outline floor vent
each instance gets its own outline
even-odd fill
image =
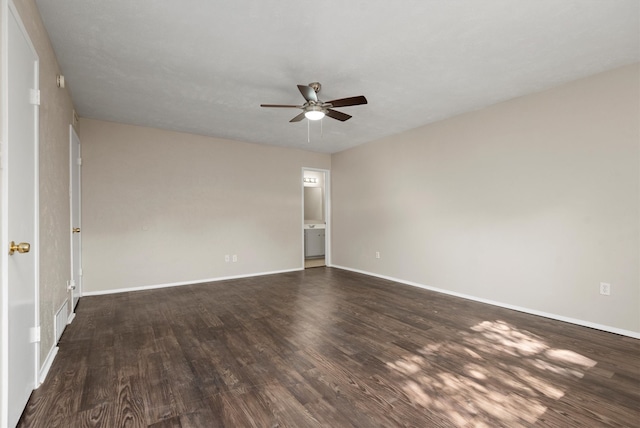
[[[58,311],[55,316],[55,340],[57,344],[61,337],[63,332],[66,327],[68,318],[68,300],[66,300],[62,306]]]

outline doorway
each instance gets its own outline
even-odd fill
[[[39,342],[38,297],[38,152],[39,59],[13,3],[2,1],[2,71],[3,134],[2,139],[2,220],[1,246],[2,274],[2,403],[1,426],[15,426],[37,381]]]
[[[302,174],[303,190],[303,265],[305,269],[309,268],[325,266],[329,264],[329,228],[330,224],[329,217],[329,171],[309,168],[303,168]]]
[[[81,249],[82,245],[81,232],[81,145],[80,140],[73,126],[69,124],[70,132],[70,199],[71,221],[71,280],[70,285],[72,296],[72,310],[75,314],[75,309],[82,292],[82,266]]]

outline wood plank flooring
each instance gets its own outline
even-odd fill
[[[337,269],[317,268],[298,272],[206,284],[82,298],[75,319],[61,339],[59,352],[43,385],[34,392],[21,419],[20,427],[396,427],[637,427],[640,419],[640,340],[625,337],[477,303]]]

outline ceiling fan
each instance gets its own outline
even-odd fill
[[[352,116],[333,109],[336,107],[343,107],[367,104],[367,99],[363,96],[358,96],[333,100],[326,102],[319,100],[317,95],[321,89],[321,84],[317,82],[313,82],[308,85],[297,85],[300,92],[306,101],[303,105],[298,105],[261,104],[260,107],[277,108],[298,108],[304,111],[289,121],[292,122],[298,122],[305,118],[312,120],[321,120],[325,115],[334,119],[341,121],[345,121],[351,118]]]

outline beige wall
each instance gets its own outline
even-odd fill
[[[333,264],[483,299],[633,332],[640,332],[639,177],[640,112],[639,101],[639,68],[637,64],[574,82],[542,93],[516,99],[332,155]],[[609,282],[613,289],[609,297],[599,295],[599,282]],[[381,251],[381,259],[375,259],[374,251]]]
[[[302,167],[330,168],[330,155],[238,142],[81,118],[81,137],[83,152],[83,264],[85,292],[102,292],[128,288],[186,282],[302,268]],[[236,263],[223,261],[226,254],[239,256]]]
[[[69,181],[69,126],[72,116],[73,107],[68,90],[57,88],[56,77],[60,72],[56,57],[36,6],[34,0],[13,0],[39,56],[41,103],[39,111],[40,177],[40,285],[39,289],[41,334],[40,359],[42,364],[54,345],[54,315],[64,302],[70,296],[66,289],[66,281],[70,278]]]

